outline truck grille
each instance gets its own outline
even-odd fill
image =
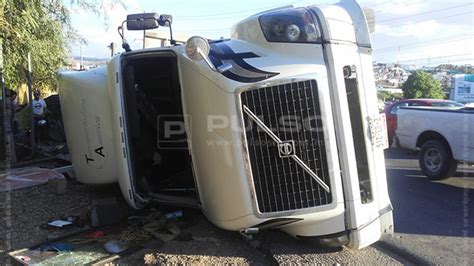
[[[259,211],[263,213],[277,212],[307,208],[328,204],[331,202],[331,193],[323,188],[326,184],[329,191],[330,186],[324,138],[324,133],[322,129],[321,111],[319,106],[317,85],[315,80],[311,80],[245,91],[241,95],[241,99],[245,126],[246,130],[247,146],[250,158],[254,185]],[[320,178],[320,184],[311,174],[311,170]],[[265,131],[265,126],[272,132]],[[300,158],[299,163],[295,157]]]

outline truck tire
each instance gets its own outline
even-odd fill
[[[429,140],[422,145],[419,160],[420,167],[425,175],[431,180],[441,180],[446,179],[455,175],[457,168],[457,161],[453,157],[450,149],[448,145],[440,140]]]

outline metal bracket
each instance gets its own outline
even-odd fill
[[[253,238],[252,234],[253,235],[257,234],[259,232],[259,228],[246,228],[239,230],[240,235],[242,235],[245,239],[250,240],[254,239]]]

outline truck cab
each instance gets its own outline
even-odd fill
[[[77,180],[89,184],[102,184],[118,182],[126,200],[133,208],[142,208],[150,203],[173,204],[200,208],[211,223],[228,230],[247,232],[277,228],[297,238],[313,240],[319,243],[360,249],[393,232],[392,207],[388,196],[383,149],[387,147],[385,119],[378,111],[372,67],[372,50],[369,30],[363,10],[355,1],[343,1],[334,5],[293,8],[288,7],[256,14],[236,24],[232,29],[231,39],[212,41],[192,36],[184,45],[129,51],[114,56],[106,66],[80,72],[59,72],[59,90],[67,140]],[[145,28],[159,20],[157,15],[130,16],[130,28]]]

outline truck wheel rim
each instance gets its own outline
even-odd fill
[[[435,172],[439,170],[441,166],[442,159],[441,155],[437,149],[431,148],[425,152],[424,159],[425,165],[431,172]]]

